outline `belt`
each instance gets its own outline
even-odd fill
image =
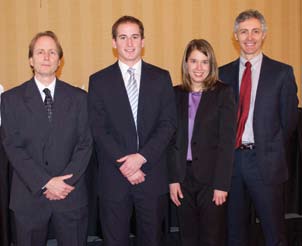
[[[254,143],[245,143],[247,144],[242,144],[237,148],[240,150],[252,150],[256,148],[256,147]]]

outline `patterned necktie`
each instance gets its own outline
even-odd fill
[[[45,93],[45,97],[44,104],[47,111],[47,114],[49,122],[53,121],[52,120],[53,106],[53,102],[51,94],[49,89],[47,88],[46,88],[42,91]]]
[[[135,124],[136,128],[137,126],[137,116],[138,98],[139,94],[138,93],[137,82],[135,78],[135,69],[134,69],[130,67],[127,71],[130,75],[130,77],[127,86],[127,92],[133,116]]]
[[[241,84],[240,89],[239,102],[237,116],[237,125],[236,144],[236,148],[240,147],[242,143],[242,137],[244,130],[246,121],[248,117],[250,105],[251,91],[251,64],[248,60],[245,64],[246,67],[243,75]]]

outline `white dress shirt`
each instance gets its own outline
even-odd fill
[[[126,89],[130,78],[130,75],[128,71],[129,67],[129,66],[119,60],[118,63],[119,66],[122,74],[125,87]],[[140,88],[141,73],[142,61],[143,60],[139,60],[136,64],[131,67],[136,70],[135,71],[134,75],[137,83],[138,92]]]
[[[256,94],[259,80],[262,61],[263,57],[263,55],[261,52],[260,54],[248,61],[252,64],[251,68],[252,84],[251,94],[250,107],[248,117],[247,119],[242,137],[242,143],[255,143],[254,137],[253,126],[253,119],[255,102],[256,98]],[[247,61],[244,57],[240,57],[239,79],[239,87],[240,89],[242,77],[245,69],[245,64]]]
[[[34,79],[37,86],[39,90],[39,91],[42,98],[43,103],[45,99],[46,94],[42,91],[46,88],[48,88],[50,91],[52,98],[53,102],[54,100],[54,96],[56,81],[56,77],[47,87],[42,83],[35,77]]]

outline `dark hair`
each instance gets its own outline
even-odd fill
[[[247,10],[242,12],[236,17],[234,25],[234,32],[235,34],[238,30],[239,24],[244,21],[248,19],[254,18],[260,21],[262,27],[262,31],[265,32],[267,31],[267,27],[266,22],[264,17],[259,11],[251,9]]]
[[[184,52],[182,62],[182,85],[183,89],[189,92],[192,91],[192,83],[190,75],[189,76],[187,65],[188,59],[191,53],[195,50],[197,50],[201,52],[209,59],[210,69],[208,76],[205,79],[202,84],[204,90],[213,89],[215,85],[218,80],[218,69],[216,59],[213,48],[212,47],[209,42],[203,39],[192,39],[187,45]]]
[[[55,33],[51,31],[43,31],[45,32],[41,32],[37,33],[31,41],[29,45],[28,59],[29,57],[30,59],[33,55],[34,47],[37,41],[40,37],[44,37],[45,36],[49,37],[53,39],[56,45],[58,54],[60,60],[63,56],[63,50],[60,43],[59,42],[57,37]]]
[[[117,29],[120,24],[129,23],[133,23],[138,25],[141,37],[141,39],[144,39],[144,27],[142,22],[138,19],[132,16],[122,16],[113,24],[112,29],[112,38],[115,39],[117,38]]]

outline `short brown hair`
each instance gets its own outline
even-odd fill
[[[126,15],[121,17],[113,24],[112,29],[112,38],[116,40],[117,36],[117,29],[120,24],[129,23],[133,23],[138,25],[141,37],[141,39],[144,39],[144,27],[142,22],[138,19],[132,16],[126,16]]]
[[[182,85],[183,89],[189,92],[192,91],[192,83],[190,75],[189,76],[187,65],[188,59],[191,53],[195,50],[197,50],[204,54],[209,60],[210,68],[209,74],[205,79],[202,84],[204,90],[213,89],[215,85],[218,80],[218,69],[216,59],[213,48],[212,47],[209,42],[203,39],[192,39],[187,45],[184,52],[182,62]]]
[[[28,59],[29,57],[30,59],[33,55],[34,47],[37,41],[40,37],[44,37],[45,36],[49,37],[53,39],[56,45],[58,54],[60,60],[63,56],[63,50],[59,41],[55,33],[51,31],[43,31],[45,32],[40,32],[35,35],[31,41],[29,45]]]

